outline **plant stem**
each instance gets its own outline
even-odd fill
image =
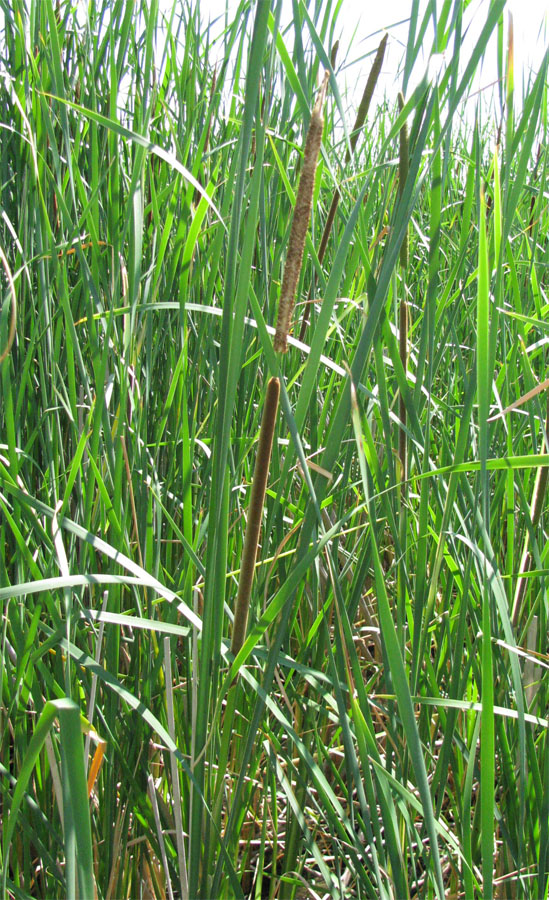
[[[258,448],[254,472],[241,566],[237,598],[234,619],[231,652],[236,656],[245,641],[252,584],[254,575],[265,493],[269,469],[273,437],[276,421],[280,388],[279,378],[273,377],[268,384],[266,397],[260,431]]]

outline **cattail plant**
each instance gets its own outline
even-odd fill
[[[306,237],[311,211],[317,162],[320,149],[324,122],[322,110],[326,94],[329,74],[326,71],[316,103],[313,109],[305,146],[303,165],[294,211],[282,284],[274,342],[274,351],[287,353],[287,340],[295,299],[296,290],[301,268]]]
[[[94,0],[85,4],[0,0],[1,59],[2,211],[0,218],[0,598],[2,617],[0,700],[0,817],[2,821],[1,896],[157,897],[294,899],[304,894],[350,900],[356,897],[549,897],[549,703],[547,571],[549,469],[546,323],[549,166],[547,107],[548,52],[522,76],[505,67],[506,0],[474,5],[449,0],[440,16],[411,14],[399,69],[406,103],[376,102],[388,45],[379,37],[338,49],[350,89],[328,104],[323,67],[306,111],[295,92],[315,51],[328,61],[331,40],[353,8],[337,0],[291,5],[291,15],[270,19],[271,3],[242,3],[242,16],[204,26],[198,3],[171,4]],[[326,214],[314,246],[326,276],[313,351],[288,383],[288,442],[271,497],[284,350],[307,316],[292,313],[294,301],[309,299],[311,278],[301,278],[313,198]],[[373,49],[361,108],[349,115],[349,142],[341,142],[341,123],[354,100],[355,62]],[[279,278],[280,315],[274,350],[263,318],[270,277]],[[291,134],[304,136],[295,177],[295,222],[283,191],[296,157]],[[478,92],[474,75],[497,53],[497,89]],[[322,140],[342,196],[315,169]],[[315,495],[296,481],[294,464],[306,452]],[[499,120],[503,162],[501,181],[490,173]],[[441,62],[440,79],[422,79],[425,58]],[[408,265],[404,236],[412,221],[418,236]],[[494,180],[489,216],[479,187]],[[414,125],[407,169],[404,121]],[[139,403],[129,420],[128,397],[139,386]]]
[[[254,471],[241,565],[237,599],[234,618],[231,652],[236,655],[243,645],[246,633],[249,607],[259,539],[265,494],[270,462],[273,438],[277,414],[280,389],[279,378],[273,377],[268,384],[260,431],[258,448]]]

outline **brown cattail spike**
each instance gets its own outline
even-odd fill
[[[275,352],[287,352],[287,338],[290,326],[298,280],[300,274],[306,237],[311,211],[317,161],[320,149],[324,122],[323,109],[327,88],[329,73],[326,71],[316,104],[313,109],[305,146],[303,165],[294,211],[282,284],[274,344]]]
[[[233,628],[231,651],[236,656],[245,641],[251,591],[254,574],[264,501],[270,463],[272,444],[277,415],[280,387],[279,379],[273,376],[268,384],[261,425],[244,542]]]

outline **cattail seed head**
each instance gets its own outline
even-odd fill
[[[321,144],[324,123],[323,108],[330,73],[326,72],[318,97],[312,112],[305,146],[303,164],[294,210],[280,297],[274,345],[275,352],[287,352],[287,340],[301,266],[312,204],[316,167]]]

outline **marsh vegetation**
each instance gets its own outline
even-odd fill
[[[412,3],[399,80],[392,95],[377,82],[382,34],[372,38],[358,101],[341,90],[356,48],[337,45],[345,3],[296,1],[286,25],[281,3],[243,1],[219,39],[201,21],[199,4],[182,2],[163,13],[157,1],[91,0],[83,8],[61,0],[0,0],[2,13],[0,406],[1,790],[3,888],[7,897],[354,898],[547,898],[549,878],[548,597],[547,287],[549,262],[547,56],[516,102],[511,24],[503,0],[481,4],[478,42],[466,52],[462,1]],[[272,345],[306,134],[324,72],[329,72],[308,229],[287,339]],[[259,488],[258,557],[242,562],[265,391],[274,378],[281,390],[265,493]],[[498,82],[489,98],[472,95],[473,78],[492,39],[497,45]],[[241,570],[246,568],[245,618],[232,635]],[[434,55],[443,62],[436,80],[422,73]],[[362,125],[353,131],[363,90]]]

